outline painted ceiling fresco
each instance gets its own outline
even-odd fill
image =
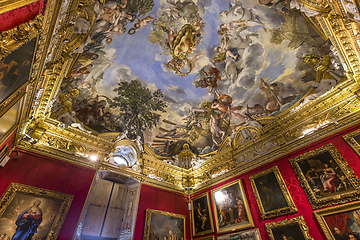
[[[135,140],[137,136],[160,156],[172,156],[180,152],[184,143],[188,143],[192,151],[197,154],[204,154],[216,150],[226,136],[232,133],[233,129],[260,117],[276,115],[290,107],[306,93],[315,84],[316,76],[315,69],[326,56],[333,56],[331,43],[321,38],[306,20],[304,15],[296,9],[296,0],[282,0],[278,1],[266,0],[197,0],[163,0],[159,1],[143,0],[108,0],[104,4],[96,3],[97,19],[88,39],[77,51],[81,53],[73,68],[61,85],[61,91],[65,93],[72,89],[78,89],[79,94],[75,93],[72,106],[76,118],[89,128],[100,133],[119,132],[120,136]],[[322,84],[325,92],[335,85],[344,75],[340,64],[332,61],[332,66]],[[79,33],[86,31],[89,25],[86,21],[78,21],[75,31]],[[320,95],[320,87],[317,95],[307,99],[307,102]]]

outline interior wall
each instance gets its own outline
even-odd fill
[[[134,240],[143,239],[144,230],[146,213],[147,208],[179,214],[186,216],[186,239],[191,239],[190,230],[190,220],[189,216],[187,196],[179,193],[168,191],[163,189],[148,185],[142,183],[141,189],[135,229]]]
[[[72,239],[75,229],[86,199],[96,171],[81,167],[57,160],[51,159],[43,156],[21,151],[18,160],[12,158],[17,154],[12,152],[10,161],[2,168],[0,166],[0,196],[3,195],[8,187],[12,182],[60,192],[73,195],[74,197],[68,213],[59,235],[57,239],[67,240]]]
[[[353,127],[324,139],[292,153],[273,162],[251,171],[237,176],[201,191],[191,196],[193,198],[205,192],[209,192],[211,197],[211,190],[215,189],[225,184],[240,178],[243,184],[255,226],[260,231],[262,239],[270,239],[265,228],[265,223],[271,222],[275,222],[299,216],[303,216],[309,228],[310,236],[315,239],[326,239],[326,238],[317,222],[310,204],[308,201],[304,191],[300,184],[294,171],[290,164],[289,159],[328,144],[332,142],[344,159],[353,170],[356,175],[360,177],[360,170],[359,157],[352,149],[342,137],[342,136],[360,128],[360,125]],[[298,212],[294,214],[290,214],[279,217],[274,217],[269,219],[263,220],[249,179],[250,176],[277,165],[285,182],[297,208]],[[207,234],[217,236],[215,224],[215,220],[214,209],[212,209],[213,221],[215,230],[215,234]],[[211,207],[213,203],[211,198]]]

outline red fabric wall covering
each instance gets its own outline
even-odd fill
[[[135,229],[134,240],[138,240],[143,239],[144,230],[146,213],[147,208],[179,214],[186,216],[186,239],[190,240],[190,221],[188,207],[187,195],[185,195],[169,191],[151,186],[142,184],[141,189],[138,209]]]
[[[326,239],[313,214],[313,211],[301,186],[290,164],[289,159],[320,147],[329,143],[333,143],[344,159],[346,160],[357,176],[360,176],[360,170],[359,157],[345,141],[342,136],[351,132],[359,128],[360,124],[317,142],[295,152],[289,154],[271,163],[246,173],[227,180],[193,195],[192,198],[193,198],[205,192],[209,192],[211,196],[211,190],[212,190],[237,179],[241,179],[244,186],[245,191],[249,204],[252,216],[255,224],[255,228],[259,228],[262,239],[270,239],[265,228],[265,223],[274,222],[299,216],[303,216],[309,228],[310,235],[316,240],[322,239]],[[269,219],[263,220],[261,216],[249,178],[252,175],[277,165],[278,166],[298,210],[297,213]],[[215,220],[214,209],[212,209],[214,226],[215,228],[215,236],[217,236],[215,224]]]
[[[38,1],[24,6],[11,11],[0,14],[0,32],[5,31],[3,30],[8,30],[25,22],[27,22],[39,14],[44,14],[45,7],[46,3],[46,0],[40,0]]]
[[[48,158],[43,156],[21,151],[20,156],[18,160],[10,159],[4,168],[0,168],[0,195],[3,195],[10,183],[13,182],[56,191],[74,195],[74,198],[59,235],[58,239],[68,240],[72,238],[89,190],[96,171],[60,161]],[[16,155],[13,152],[11,156]]]
[[[13,146],[14,142],[14,141],[16,134],[16,128],[6,139],[1,145],[0,147],[0,151],[5,145],[8,145],[8,149],[7,152],[8,154]]]

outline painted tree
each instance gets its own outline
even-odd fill
[[[118,85],[114,90],[118,96],[113,98],[113,99],[110,103],[110,108],[119,108],[121,116],[128,130],[133,130],[137,131],[140,130],[144,131],[146,128],[151,129],[156,126],[161,117],[160,113],[166,111],[167,105],[162,99],[164,95],[161,90],[156,90],[155,92],[151,92],[148,88],[142,86],[141,82],[137,80],[133,80],[130,82],[118,82],[117,85]]]

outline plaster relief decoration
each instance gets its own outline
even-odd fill
[[[332,143],[331,143],[314,150],[310,151],[289,160],[302,186],[313,209],[315,209],[360,199],[359,191],[360,185],[360,181]]]
[[[139,183],[134,185],[128,186],[128,191],[126,197],[125,208],[120,235],[122,239],[132,239],[134,232],[135,228],[135,224],[139,198],[140,187]]]
[[[14,183],[12,182],[0,200],[0,236],[15,239],[56,239],[59,233],[74,196],[67,194]]]
[[[79,93],[70,99],[72,111],[67,110],[65,117],[58,114],[51,116],[68,125],[82,123],[85,130],[95,133],[119,132],[129,139],[134,139],[149,146],[155,154],[169,158],[178,155],[184,150],[191,150],[194,156],[215,153],[229,135],[229,145],[233,144],[232,139],[242,136],[242,145],[260,136],[263,119],[279,115],[290,109],[319,97],[343,80],[343,69],[335,64],[331,42],[320,37],[298,8],[312,18],[316,14],[294,0],[281,2],[244,0],[220,1],[141,0],[108,1],[96,2],[94,8],[96,15],[93,29],[91,20],[74,19],[78,35],[90,28],[87,40],[75,51],[79,52],[60,88],[61,95],[76,89]],[[189,168],[190,164],[188,160],[182,167]],[[269,142],[264,148],[269,149]]]

